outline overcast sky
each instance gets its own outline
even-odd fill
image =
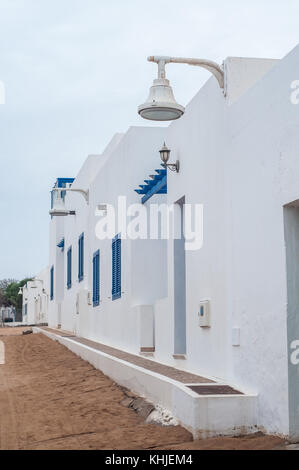
[[[298,26],[299,10],[298,0],[90,0],[0,0],[0,79],[6,86],[6,105],[0,105],[0,208],[1,212],[0,233],[0,278],[9,277],[20,279],[28,275],[36,275],[48,262],[48,237],[50,190],[57,177],[75,177],[88,153],[101,153],[115,132],[125,132],[129,126],[147,124],[136,114],[137,105],[144,101],[156,71],[156,65],[146,62],[146,56],[156,54],[207,58],[220,62],[228,56],[240,56],[281,58],[297,45],[299,38]],[[177,101],[185,105],[210,76],[205,70],[175,64],[167,66],[167,70]]]

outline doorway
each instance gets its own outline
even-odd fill
[[[295,441],[299,441],[299,200],[284,207],[284,224],[286,252],[287,282],[287,297],[288,301],[287,310],[287,333],[288,355],[288,383],[289,405],[289,435],[291,440]]]

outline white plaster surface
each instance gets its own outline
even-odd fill
[[[286,267],[283,216],[283,205],[299,198],[298,181],[299,107],[291,103],[291,83],[298,78],[299,45],[291,53],[281,60],[229,58],[225,61],[228,81],[226,98],[212,76],[187,106],[183,117],[164,128],[136,127],[116,136],[102,154],[89,156],[72,186],[90,190],[90,203],[88,207],[80,194],[68,194],[66,198],[67,209],[76,210],[76,216],[52,219],[50,226],[50,266],[55,265],[54,301],[49,302],[49,325],[58,326],[60,308],[62,328],[76,332],[80,323],[76,310],[77,293],[82,289],[92,292],[92,254],[99,248],[101,255],[100,306],[88,306],[81,324],[84,337],[137,354],[145,336],[140,324],[139,306],[146,305],[153,310],[155,360],[231,384],[258,398],[257,425],[270,433],[289,434]],[[187,351],[185,360],[174,359],[174,283],[173,242],[138,240],[122,240],[122,298],[113,302],[111,298],[111,240],[98,241],[94,231],[97,220],[95,209],[100,203],[116,204],[118,195],[126,195],[128,203],[140,202],[140,198],[134,191],[160,164],[158,151],[164,140],[171,151],[171,160],[180,159],[180,173],[168,172],[168,194],[154,197],[146,205],[159,201],[167,201],[170,205],[185,196],[186,203],[204,205],[204,241],[201,250],[186,252],[186,329]],[[118,380],[137,384],[136,374],[120,368],[102,355],[95,360]],[[208,398],[208,405],[185,405],[186,420],[190,423],[202,406],[214,420],[219,401]],[[201,299],[210,299],[211,328],[203,329],[198,326],[198,306]],[[85,235],[84,280],[79,283],[77,277],[77,242],[82,231]],[[66,289],[66,251],[71,244],[73,248],[73,289]],[[152,399],[169,405],[169,384],[159,382],[158,393],[152,388]],[[237,398],[232,403],[239,402],[244,414],[243,422],[252,422],[252,410],[245,399]],[[220,425],[231,427],[235,418],[228,399],[227,411]],[[139,371],[142,378],[138,388],[139,393],[156,383],[157,378],[150,380]],[[236,325],[240,330],[240,346],[233,347],[232,329]],[[55,245],[65,236],[65,253],[61,252]],[[202,420],[202,432],[210,432]]]
[[[24,286],[22,299],[23,303],[23,318],[22,324],[32,325],[36,324],[47,323],[48,319],[49,295],[49,269],[50,268],[46,267],[35,276],[32,281],[28,281],[26,285]],[[24,315],[25,310],[24,307],[25,304],[27,304],[27,315]]]

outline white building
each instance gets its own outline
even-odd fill
[[[40,272],[32,281],[28,281],[22,289],[23,293],[22,322],[23,324],[32,325],[37,325],[46,324],[48,321],[49,288],[49,268],[47,267]]]
[[[50,226],[50,284],[49,325],[71,331],[80,336],[137,354],[151,350],[154,360],[234,385],[246,393],[256,394],[258,402],[257,426],[265,431],[299,438],[299,386],[298,379],[299,315],[299,280],[297,267],[299,260],[299,158],[299,109],[294,81],[299,78],[299,46],[281,61],[257,59],[228,58],[224,64],[227,88],[225,97],[214,77],[210,78],[188,105],[184,116],[166,128],[132,127],[123,135],[117,134],[102,155],[90,155],[75,179],[57,179],[57,186],[88,191],[88,205],[80,193],[67,192],[63,197],[66,209],[73,212],[66,217],[53,217]],[[185,226],[186,205],[203,204],[203,244],[195,249],[186,249],[185,239],[154,240],[121,238],[125,233],[124,225],[116,227],[110,239],[99,240],[95,231],[106,204],[114,205],[118,216],[118,196],[125,196],[127,206],[140,202],[143,196],[134,191],[140,184],[151,185],[149,175],[161,176],[144,206],[149,210],[151,205],[163,202],[174,205],[174,226]],[[167,171],[167,188],[158,184],[164,176],[159,155],[164,139],[171,152],[171,161],[180,160],[180,173]],[[209,313],[201,320],[200,315],[208,307]]]
[[[15,307],[11,306],[0,306],[0,324],[2,324],[6,322],[13,322],[15,321],[16,311]]]

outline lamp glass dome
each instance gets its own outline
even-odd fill
[[[164,107],[165,106],[156,107],[152,106],[144,109],[139,112],[139,113],[144,119],[156,121],[166,121],[175,120],[181,117],[183,113],[178,110],[173,109]]]
[[[164,78],[154,79],[153,85],[150,89],[149,95],[146,102],[138,107],[138,113],[145,119],[157,121],[165,121],[174,120],[179,118],[183,115],[185,110],[183,106],[179,105],[176,101],[174,97],[173,92],[168,80]]]
[[[160,152],[160,156],[163,163],[166,164],[167,164],[168,161],[170,156],[170,151],[164,142],[163,146],[159,152]]]

